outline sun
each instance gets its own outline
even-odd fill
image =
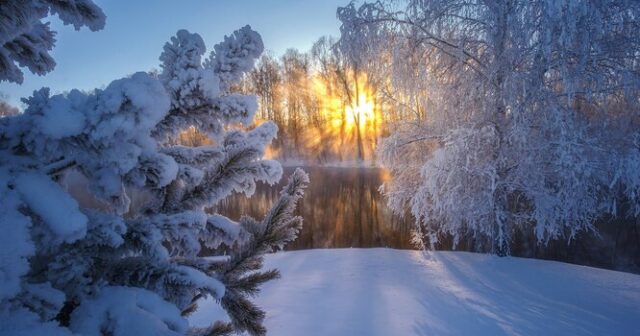
[[[358,92],[357,98],[350,102],[344,101],[343,97],[347,95],[342,92],[344,88],[340,86],[330,86],[326,82],[319,78],[314,78],[312,88],[316,97],[319,97],[319,107],[323,116],[330,121],[330,125],[336,130],[343,129],[348,132],[352,132],[359,127],[360,133],[369,133],[375,129],[380,120],[376,106],[374,102],[372,91],[368,86],[366,74],[352,75],[351,77],[350,93],[354,95]]]
[[[366,93],[361,93],[358,97],[357,101],[353,104],[345,107],[347,128],[351,129],[355,128],[358,124],[362,131],[366,129],[368,125],[375,121],[375,112],[373,100],[368,97]]]

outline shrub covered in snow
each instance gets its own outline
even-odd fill
[[[265,148],[277,134],[277,127],[269,121],[250,129],[257,104],[255,97],[231,93],[230,88],[247,72],[264,49],[260,35],[247,26],[227,37],[202,61],[206,48],[200,36],[182,30],[166,44],[161,57],[162,71],[157,77],[143,72],[114,81],[105,88],[86,93],[75,90],[63,95],[51,95],[46,87],[24,100],[27,106],[24,114],[0,119],[0,271],[0,333],[20,334],[147,335],[213,335],[245,330],[254,335],[266,333],[262,323],[265,314],[247,298],[257,293],[259,284],[279,276],[277,270],[261,271],[262,255],[283,246],[296,237],[302,219],[291,214],[309,179],[300,169],[292,175],[279,200],[261,221],[244,216],[239,223],[207,210],[234,191],[252,195],[257,181],[273,184],[281,178],[282,170],[278,162],[262,159]],[[190,328],[185,317],[196,309],[198,298],[213,296],[228,313],[227,322],[212,320],[211,328]],[[88,206],[70,195],[60,182],[70,174],[83,175],[88,190],[101,206]],[[191,126],[209,137],[210,144],[194,147],[176,145],[178,133]],[[202,257],[203,245],[210,251],[226,251],[226,257]],[[90,1],[75,1],[80,15],[90,5]],[[143,201],[132,202],[133,195],[145,194]]]

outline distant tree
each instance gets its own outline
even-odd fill
[[[264,49],[260,35],[247,26],[226,37],[203,62],[205,46],[200,36],[181,29],[165,46],[161,56],[162,70],[157,77],[143,72],[111,82],[105,89],[87,93],[74,90],[62,95],[51,95],[45,87],[24,101],[27,107],[23,114],[0,119],[0,256],[0,334],[61,335],[79,334],[88,335],[219,335],[242,331],[254,335],[265,335],[264,313],[248,299],[259,292],[259,285],[278,276],[278,270],[262,270],[264,254],[282,247],[295,238],[303,220],[292,213],[309,179],[300,169],[294,172],[270,211],[260,221],[244,216],[239,223],[206,210],[235,191],[251,195],[258,181],[274,184],[283,173],[279,163],[262,159],[265,148],[275,136],[278,128],[270,121],[250,129],[257,108],[256,97],[232,93],[232,89],[251,68]],[[227,311],[230,322],[219,321],[206,328],[191,328],[184,316],[196,310],[199,298],[212,297]],[[84,176],[90,194],[102,203],[99,208],[83,207],[57,182],[71,172]],[[191,147],[176,144],[181,132],[192,127],[209,138],[210,144]],[[133,194],[146,194],[146,201],[131,203]],[[213,256],[202,256],[202,246],[213,252]]]
[[[288,49],[281,58],[284,90],[286,95],[287,136],[293,143],[292,151],[298,159],[300,158],[304,147],[302,135],[304,124],[304,117],[307,111],[310,107],[309,90],[309,83],[311,72],[310,61],[308,55],[295,49]]]
[[[1,92],[0,94],[0,117],[3,117],[16,115],[19,113],[19,109],[11,105],[5,100],[7,98]]]
[[[341,94],[346,100],[346,106],[353,108],[355,112],[350,116],[353,120],[356,145],[357,160],[364,161],[364,149],[362,129],[363,121],[363,117],[361,113],[359,97],[363,89],[358,77],[362,72],[363,66],[361,57],[358,56],[363,55],[357,52],[358,48],[357,42],[358,40],[346,37],[346,30],[341,39],[333,47],[334,59],[337,60],[335,70],[335,74],[338,80]]]
[[[396,43],[411,46],[422,61],[412,65],[412,71],[394,71],[393,76],[411,85],[415,73],[429,84],[430,115],[422,120],[411,120],[398,127],[382,146],[381,155],[395,177],[383,187],[393,208],[402,212],[408,206],[418,223],[418,241],[435,245],[444,236],[451,236],[455,243],[467,238],[499,255],[508,253],[514,232],[532,232],[540,244],[559,238],[570,240],[580,231],[593,231],[595,219],[605,214],[618,212],[620,196],[631,202],[629,215],[637,215],[640,208],[638,172],[635,168],[640,160],[637,126],[640,85],[638,66],[640,51],[640,3],[629,1],[515,0],[468,1],[456,0],[412,1],[404,2],[375,2],[356,7],[352,4],[339,10],[342,36],[351,45],[365,45],[370,38],[390,32],[397,38]],[[624,106],[625,114],[612,114],[612,106]],[[405,66],[408,59],[394,57]]]
[[[106,18],[101,9],[90,0],[69,0],[61,1],[39,0],[2,0],[0,5],[0,81],[23,83],[23,73],[18,67],[27,67],[33,74],[43,75],[54,69],[56,63],[49,53],[55,43],[55,31],[51,31],[48,22],[41,22],[49,15],[58,15],[64,24],[72,24],[77,31],[84,25],[93,31],[103,29]]]
[[[284,126],[284,119],[282,115],[283,106],[282,105],[283,98],[282,87],[282,80],[281,67],[277,59],[269,55],[264,54],[259,60],[256,66],[251,72],[249,76],[251,91],[258,95],[260,101],[259,108],[260,117],[265,120],[273,120],[279,126]]]
[[[378,132],[378,110],[381,102],[377,98],[382,98],[383,88],[390,83],[388,60],[391,52],[389,40],[391,36],[383,29],[370,29],[366,26],[353,27],[350,18],[357,13],[354,5],[338,8],[337,15],[342,22],[340,29],[341,35],[334,47],[334,51],[341,61],[337,71],[348,106],[352,107],[354,112],[351,117],[354,119],[358,158],[364,161],[367,132],[366,128],[372,126],[373,139],[373,146],[375,150]],[[369,92],[375,111],[373,118],[368,118],[363,114],[361,94]],[[370,158],[375,160],[375,151]],[[373,120],[373,125],[366,124]]]
[[[284,147],[286,143],[287,126],[285,115],[285,95],[283,83],[282,68],[277,58],[265,53],[258,61],[254,68],[245,79],[247,91],[257,95],[259,100],[259,104],[258,115],[261,120],[272,120],[278,127],[280,131],[279,137],[272,142],[271,149],[271,154],[275,153],[280,158],[286,158]]]

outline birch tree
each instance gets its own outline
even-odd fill
[[[631,167],[638,163],[637,120],[640,86],[638,66],[640,39],[636,32],[640,27],[640,4],[628,1],[546,1],[491,0],[463,1],[454,0],[410,1],[364,3],[359,9],[352,5],[340,10],[344,37],[369,39],[381,31],[391,31],[397,39],[415,47],[423,60],[414,69],[428,85],[431,103],[425,121],[404,123],[381,145],[381,156],[395,177],[383,187],[394,209],[401,211],[408,207],[416,220],[418,241],[434,246],[444,236],[451,236],[455,243],[470,237],[479,248],[503,255],[509,253],[509,245],[515,232],[533,233],[540,244],[559,237],[570,241],[580,231],[594,231],[594,220],[606,213],[618,213],[621,198],[632,204],[627,215],[638,215],[638,177]],[[402,72],[394,70],[394,76],[403,76]]]

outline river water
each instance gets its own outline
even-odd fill
[[[413,248],[410,242],[412,222],[410,217],[402,218],[392,213],[377,188],[389,177],[385,170],[378,168],[303,167],[309,175],[311,182],[299,207],[298,214],[304,217],[304,224],[297,240],[288,245],[287,250],[319,248],[370,247],[387,247],[403,249]],[[237,221],[243,213],[260,220],[278,197],[279,191],[286,182],[287,178],[295,168],[286,167],[281,183],[272,187],[259,183],[255,194],[248,199],[243,195],[235,195],[224,200],[217,207],[218,212]]]
[[[378,168],[355,168],[303,167],[309,174],[311,182],[296,212],[304,217],[304,224],[297,240],[288,245],[286,249],[293,250],[317,248],[384,247],[403,249],[410,249],[414,248],[410,241],[413,224],[411,216],[403,218],[393,214],[387,206],[384,198],[377,189],[389,176],[385,170]],[[550,242],[547,246],[537,244],[533,238],[525,239],[520,238],[512,242],[512,256],[547,259],[632,272],[640,273],[640,225],[634,220],[618,220],[617,224],[606,221],[597,221],[595,225],[600,235],[581,233],[569,244],[563,239]],[[260,220],[278,197],[280,189],[295,168],[285,168],[282,183],[272,187],[259,183],[256,192],[250,199],[241,194],[229,197],[218,205],[217,211],[235,220],[246,214]],[[438,248],[451,249],[450,244]],[[458,246],[464,251],[465,246]]]

